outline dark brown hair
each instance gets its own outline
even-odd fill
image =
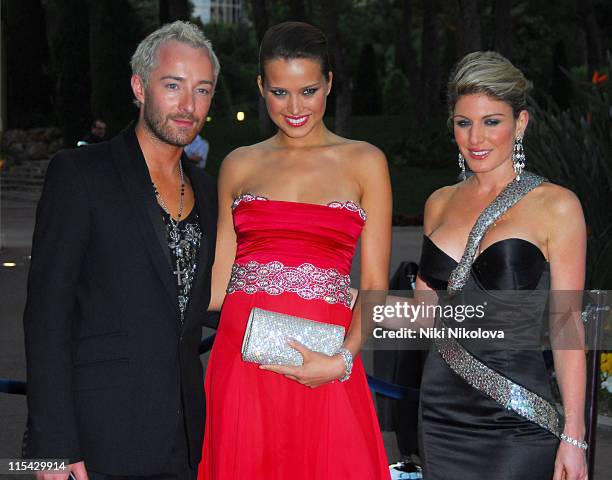
[[[265,67],[268,62],[278,59],[288,60],[297,59],[311,59],[319,62],[322,74],[328,79],[331,68],[329,57],[327,39],[321,30],[307,23],[290,21],[278,24],[268,29],[263,37],[259,54],[259,72],[263,79],[265,75]]]

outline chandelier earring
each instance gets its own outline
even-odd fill
[[[460,176],[461,180],[465,180],[466,179],[466,175],[465,160],[462,154],[460,152],[458,155],[458,164],[460,171]]]
[[[526,157],[524,152],[523,143],[523,136],[518,136],[515,140],[512,156],[513,169],[516,175],[516,180],[520,181],[522,173],[525,167],[525,163]]]

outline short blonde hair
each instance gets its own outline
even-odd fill
[[[521,111],[527,109],[527,95],[532,86],[520,70],[513,65],[507,58],[497,52],[491,51],[477,51],[469,54],[459,61],[452,71],[448,82],[447,97],[450,117],[454,114],[454,107],[461,96],[471,94],[485,94],[497,100],[503,101],[511,106],[515,117],[519,115]]]
[[[196,49],[201,49],[206,51],[213,66],[214,82],[216,84],[220,69],[220,64],[213,50],[211,42],[207,39],[202,31],[193,23],[181,21],[175,21],[175,22],[167,24],[154,31],[141,41],[132,57],[130,62],[133,74],[138,75],[142,80],[145,86],[147,86],[151,71],[157,66],[157,54],[160,47],[170,41],[175,41],[186,44]]]

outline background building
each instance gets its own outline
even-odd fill
[[[240,22],[245,15],[245,8],[243,0],[192,0],[193,8],[193,16],[201,19],[202,23],[206,24],[211,23],[217,23],[236,24]]]

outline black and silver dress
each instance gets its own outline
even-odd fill
[[[432,288],[439,291],[439,302],[459,302],[471,297],[486,301],[488,311],[495,310],[495,326],[532,348],[515,348],[511,342],[500,348],[454,339],[436,340],[427,359],[423,372],[419,418],[420,426],[420,450],[426,480],[468,479],[473,480],[550,480],[553,474],[559,431],[559,417],[552,397],[549,378],[539,346],[550,282],[550,268],[545,256],[536,245],[518,238],[510,238],[494,243],[467,264],[463,285],[456,295],[447,295],[448,281],[459,264],[426,236],[423,245],[419,276]],[[462,328],[476,329],[485,325],[482,321],[463,321]],[[486,228],[467,243],[481,241]]]

